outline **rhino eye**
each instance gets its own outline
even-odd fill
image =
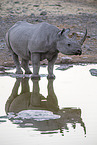
[[[69,46],[72,44],[68,43],[68,47]]]

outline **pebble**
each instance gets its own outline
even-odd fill
[[[80,32],[76,32],[76,34],[80,36],[84,36],[84,33]]]
[[[66,57],[62,57],[60,61],[61,61],[61,63],[69,62],[73,59],[71,57],[65,56]]]
[[[47,12],[45,11],[43,11],[39,14],[42,15],[47,15]]]
[[[57,70],[66,70],[74,66],[71,64],[67,65],[62,65],[59,67],[55,69]]]
[[[92,76],[97,76],[97,69],[90,69],[89,72],[90,72]]]
[[[35,14],[33,13],[32,12],[30,16],[32,17],[35,17]]]
[[[13,3],[18,4],[19,4],[19,1],[16,1]]]
[[[6,69],[2,66],[0,66],[0,71],[4,71]]]
[[[90,46],[86,44],[85,43],[84,48],[88,50],[86,51],[94,51],[89,47]]]
[[[0,74],[4,74],[6,72],[4,71],[0,71]]]
[[[40,7],[39,6],[38,4],[36,4],[32,6],[36,7]]]

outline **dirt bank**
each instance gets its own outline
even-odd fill
[[[37,23],[45,21],[55,25],[61,29],[63,27],[72,29],[71,30],[70,34],[70,38],[72,36],[72,32],[76,32],[79,40],[82,36],[83,36],[86,28],[87,28],[88,32],[87,38],[82,48],[83,52],[81,56],[68,56],[71,58],[66,60],[61,59],[65,56],[61,54],[60,53],[56,63],[77,63],[86,62],[86,63],[90,62],[97,63],[97,3],[95,0],[91,2],[78,1],[70,0],[72,1],[60,0],[62,1],[56,0],[48,0],[50,1],[44,0],[39,1],[37,0],[2,0],[4,1],[0,1],[0,66],[12,66],[14,65],[11,54],[10,53],[7,48],[4,38],[7,31],[14,23],[20,20],[25,20],[28,22],[33,23]],[[43,61],[42,64],[47,62]]]

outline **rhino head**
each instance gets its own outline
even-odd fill
[[[68,35],[69,31],[70,33],[70,29],[65,29],[67,30],[64,29],[62,30],[58,33],[58,35],[57,48],[59,51],[60,52],[64,54],[71,55],[81,55],[82,54],[82,50],[81,47],[83,44],[86,38],[87,34],[87,28],[86,31],[82,39],[78,40],[76,38],[76,34],[75,32],[72,38],[69,38]]]

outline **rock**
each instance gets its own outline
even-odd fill
[[[92,49],[88,48],[87,51],[94,51]]]
[[[83,8],[79,8],[76,10],[81,11],[83,10]]]
[[[97,69],[90,69],[89,72],[90,72],[92,76],[97,76]]]
[[[86,44],[85,43],[84,48],[88,50],[86,51],[91,51],[93,50],[89,47],[90,46]]]
[[[64,63],[69,62],[73,59],[71,57],[65,56],[66,57],[62,57],[60,61],[62,62],[60,63]]]
[[[0,71],[5,71],[5,68],[2,66],[0,66]]]
[[[43,22],[43,20],[39,18],[35,18],[37,19],[34,19],[34,21],[39,22]]]
[[[0,71],[0,74],[5,74],[5,71]]]
[[[76,32],[77,35],[80,36],[84,36],[84,33],[80,32]]]
[[[11,14],[14,14],[14,11],[10,11]]]
[[[71,64],[67,65],[62,65],[55,70],[66,70],[74,66]]]
[[[55,4],[55,6],[63,7],[62,6],[61,4]]]
[[[24,9],[23,8],[22,12],[25,13],[28,11]]]
[[[4,75],[5,73],[5,68],[2,66],[0,66],[0,75]]]
[[[89,57],[83,57],[83,59],[87,59]]]
[[[35,17],[35,14],[33,13],[32,12],[30,16],[32,17]]]
[[[19,1],[16,1],[13,3],[18,4],[19,4]]]
[[[39,14],[42,15],[47,15],[47,12],[45,11],[43,11]]]
[[[37,4],[33,5],[33,7],[40,7],[38,6],[40,5]]]

